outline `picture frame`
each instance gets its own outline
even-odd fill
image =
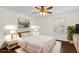
[[[18,28],[25,29],[25,28],[29,28],[30,26],[30,20],[25,18],[18,18]]]

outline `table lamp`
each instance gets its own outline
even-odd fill
[[[35,25],[30,27],[33,34],[35,35],[39,34],[39,30],[40,26]]]
[[[17,38],[16,34],[17,36],[17,27],[13,25],[7,25],[4,27],[5,31],[7,31],[5,38],[7,40],[14,39],[15,35]]]

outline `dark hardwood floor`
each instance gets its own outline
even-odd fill
[[[16,53],[15,49],[20,48],[19,46],[18,46],[14,48],[9,50],[5,47],[5,48],[0,49],[0,53]]]
[[[77,52],[73,44],[68,43],[70,42],[61,41],[61,53],[77,53]],[[15,49],[20,48],[19,46],[13,49],[9,50],[6,48],[0,49],[0,53],[16,53],[15,50]]]
[[[74,45],[75,44],[71,44],[68,42],[62,41],[61,46],[61,53],[77,53],[76,49]]]

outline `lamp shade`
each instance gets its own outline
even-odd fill
[[[40,26],[36,25],[30,27],[33,34],[35,35],[39,34],[39,30]]]
[[[18,28],[16,26],[12,25],[5,25],[4,29],[7,30],[16,30]]]
[[[41,28],[39,27],[41,26],[34,25],[29,28],[34,29],[36,28],[37,29]]]

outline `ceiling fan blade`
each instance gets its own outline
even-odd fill
[[[41,8],[38,7],[34,7],[39,10]]]
[[[52,12],[48,12],[46,13],[52,14]]]
[[[32,14],[36,13],[40,13],[38,12],[33,12]]]
[[[51,6],[45,9],[47,9],[48,10],[54,8]]]

